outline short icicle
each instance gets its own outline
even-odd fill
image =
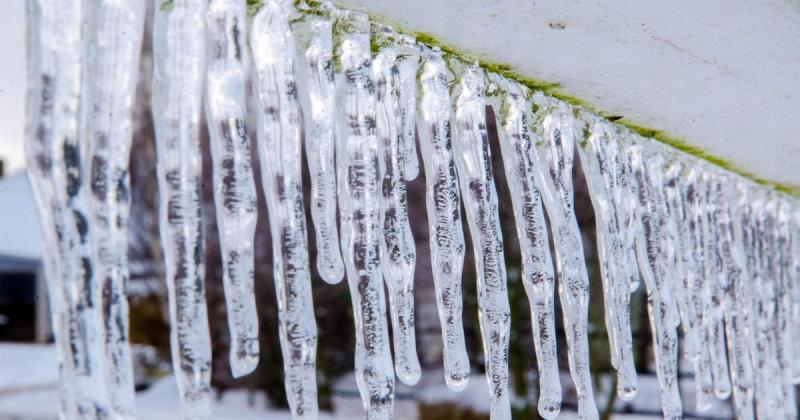
[[[259,359],[258,320],[254,291],[254,242],[257,214],[257,201],[246,117],[245,88],[246,45],[245,41],[247,4],[245,0],[211,0],[208,4],[207,27],[207,67],[205,105],[213,165],[214,198],[223,264],[223,279],[230,334],[230,363],[232,375],[237,378],[249,374],[256,368]]]
[[[85,206],[84,169],[80,152],[85,139],[79,136],[80,119],[79,110],[82,85],[82,27],[84,2],[69,0],[32,0],[27,2],[28,93],[25,149],[28,175],[39,212],[43,236],[44,272],[47,284],[51,319],[59,367],[60,419],[93,419],[108,416],[109,409],[103,373],[104,355],[100,307],[101,291],[92,280],[91,247]]]
[[[335,59],[337,94],[337,177],[339,185],[339,203],[341,222],[341,244],[352,301],[356,334],[356,349],[355,354],[356,379],[367,419],[391,419],[393,415],[395,381],[389,341],[384,288],[380,264],[380,244],[381,240],[380,213],[379,147],[376,135],[376,101],[370,54],[370,26],[366,13],[343,11],[338,15],[334,31]]]
[[[556,272],[567,340],[570,372],[578,395],[578,413],[582,420],[598,419],[599,415],[595,401],[590,372],[588,342],[589,283],[581,236],[574,211],[574,195],[572,173],[575,149],[576,125],[572,107],[538,92],[533,97],[534,104],[538,109],[534,116],[535,135],[533,140],[537,159],[540,165],[539,178],[543,202],[548,215],[554,240],[556,255]]]
[[[556,349],[556,337],[554,303],[555,297],[555,280],[546,222],[537,179],[540,168],[532,152],[533,144],[531,140],[531,105],[529,99],[530,92],[524,87],[515,82],[493,74],[494,83],[498,84],[500,95],[499,110],[494,111],[497,116],[501,151],[514,209],[516,228],[521,250],[523,269],[523,283],[530,303],[533,334],[539,378],[538,413],[548,420],[554,418],[559,414],[561,406],[561,390]]]
[[[453,147],[456,166],[473,245],[476,270],[479,316],[490,396],[490,416],[492,420],[511,419],[508,361],[510,326],[510,310],[504,252],[499,218],[497,193],[493,175],[486,123],[485,72],[477,65],[465,65],[452,59],[451,67],[465,67],[459,71],[460,78],[454,90],[454,126]]]
[[[452,151],[451,114],[448,73],[447,66],[439,49],[423,47],[422,62],[419,75],[420,97],[418,102],[417,121],[426,182],[426,204],[430,234],[431,257],[438,310],[443,340],[444,373],[447,386],[455,391],[466,389],[469,379],[470,366],[465,343],[463,324],[462,276],[465,245],[461,215],[461,201],[455,164]]]
[[[620,152],[615,128],[607,121],[597,116],[586,114],[584,118],[588,124],[588,135],[578,141],[578,149],[583,170],[587,183],[596,218],[597,246],[603,283],[605,316],[612,356],[612,365],[618,370],[617,391],[621,398],[628,400],[634,397],[637,391],[637,380],[632,350],[632,340],[630,318],[630,281],[629,268],[618,262],[626,260],[627,252],[624,244],[622,214],[617,208],[625,203],[617,203],[626,194],[620,191],[620,179],[623,174],[620,164]]]
[[[84,134],[87,144],[89,176],[84,180],[90,192],[88,196],[94,265],[93,277],[94,285],[102,290],[102,310],[104,323],[106,388],[109,394],[111,418],[134,418],[134,383],[133,366],[128,338],[128,303],[127,299],[128,265],[128,225],[130,204],[129,158],[133,134],[132,113],[144,27],[145,2],[141,0],[122,2],[110,0],[92,0],[88,2],[87,14],[86,65],[84,69],[84,93],[82,107]]]
[[[414,270],[416,262],[416,248],[408,216],[405,176],[405,119],[408,112],[407,105],[400,102],[404,99],[401,93],[404,87],[400,69],[400,59],[414,54],[413,39],[400,46],[395,40],[400,36],[387,27],[374,26],[372,36],[377,43],[386,45],[374,57],[372,66],[376,89],[376,132],[378,140],[380,184],[382,193],[381,202],[381,268],[388,288],[393,336],[395,369],[398,379],[411,386],[420,380],[421,370],[416,349],[414,307]],[[412,71],[416,74],[416,65]]]
[[[274,279],[278,305],[279,339],[282,351],[286,393],[293,419],[316,419],[318,415],[316,368],[317,329],[314,313],[302,186],[302,155],[300,110],[294,76],[293,62],[295,55],[295,45],[289,24],[290,0],[265,0],[253,17],[250,30],[250,44],[255,72],[253,83],[257,106],[258,123],[257,138],[262,180],[269,215],[273,250]]]
[[[181,418],[188,420],[210,419],[211,342],[205,296],[205,257],[202,190],[203,178],[200,136],[205,63],[205,34],[206,0],[177,0],[168,8],[156,8],[153,38],[154,54],[153,102],[152,107],[155,126],[158,164],[160,232],[164,256],[169,305],[171,351],[173,368],[177,382],[181,406]]]
[[[299,17],[292,22],[292,28],[296,43],[297,58],[295,59],[296,83],[303,116],[306,159],[311,177],[311,214],[315,229],[317,254],[317,270],[324,281],[333,284],[340,282],[344,275],[344,267],[341,255],[336,215],[337,208],[334,124],[335,120],[335,90],[332,60],[333,49],[332,38],[332,5],[328,2],[320,2],[320,7],[313,9],[301,9]]]
[[[678,310],[673,295],[672,284],[676,269],[674,261],[675,250],[672,241],[677,235],[670,227],[664,193],[664,157],[651,149],[655,146],[647,140],[642,139],[641,143],[630,147],[632,155],[632,162],[639,188],[640,214],[643,232],[637,243],[637,254],[642,275],[647,290],[648,310],[652,332],[657,374],[661,390],[661,404],[664,417],[673,419],[682,417],[682,405],[678,385],[678,342],[677,327],[679,323]]]

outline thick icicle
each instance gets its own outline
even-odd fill
[[[650,320],[656,364],[656,371],[661,389],[661,408],[665,418],[680,418],[682,411],[680,394],[678,388],[678,333],[679,315],[674,298],[670,275],[675,273],[675,245],[672,241],[678,234],[671,228],[663,188],[664,157],[658,152],[652,153],[652,143],[631,145],[633,169],[639,184],[639,202],[643,233],[637,244],[637,255],[639,259],[639,265],[647,290],[647,308]]]
[[[423,47],[422,64],[419,75],[420,93],[417,116],[421,151],[424,165],[426,184],[426,203],[430,235],[430,243],[434,282],[443,341],[443,352],[445,380],[450,389],[461,392],[468,384],[470,367],[465,344],[462,311],[463,305],[461,279],[465,249],[461,217],[460,196],[455,165],[452,152],[451,129],[451,111],[447,67],[440,50]]]
[[[508,356],[510,327],[510,308],[508,296],[506,267],[499,219],[497,194],[493,176],[486,124],[485,83],[485,72],[477,65],[468,65],[460,71],[460,78],[454,90],[454,126],[453,147],[456,166],[473,245],[476,270],[479,316],[490,395],[490,418],[495,419],[510,419]],[[450,66],[461,67],[465,65],[453,59]]]
[[[253,372],[259,360],[258,321],[254,292],[254,241],[257,213],[257,202],[246,117],[245,100],[246,47],[244,35],[246,30],[246,0],[211,0],[208,5],[207,28],[207,68],[205,104],[213,164],[214,194],[223,265],[223,280],[228,311],[228,321],[230,333],[230,365],[234,378]]]
[[[710,368],[710,358],[707,334],[705,326],[705,314],[707,310],[704,269],[706,254],[704,225],[708,186],[703,183],[701,169],[696,165],[691,165],[687,170],[685,181],[684,193],[687,220],[686,225],[689,235],[688,244],[691,254],[691,279],[688,286],[687,293],[689,300],[686,309],[686,317],[687,323],[684,327],[686,334],[687,356],[693,363],[696,394],[695,398],[697,410],[701,412],[708,410],[713,402],[713,381]]]
[[[595,402],[590,373],[588,346],[588,323],[589,283],[581,237],[574,211],[574,195],[572,179],[576,130],[572,107],[562,102],[558,102],[537,92],[533,99],[538,110],[534,116],[536,129],[534,141],[536,155],[540,165],[539,180],[544,204],[548,214],[555,245],[557,278],[567,340],[570,372],[577,391],[579,418],[584,419],[595,419],[599,416]]]
[[[303,114],[306,158],[311,176],[311,212],[316,234],[317,260],[317,269],[321,277],[328,283],[339,283],[344,275],[344,267],[339,246],[339,237],[336,216],[337,199],[336,194],[335,141],[334,136],[335,106],[336,101],[332,60],[332,6],[327,2],[321,2],[321,6],[311,11],[301,10],[301,16],[292,23],[293,33],[296,39],[297,58],[295,64],[297,88]]]
[[[44,269],[47,284],[51,319],[59,366],[60,388],[60,419],[99,418],[108,415],[108,405],[102,369],[104,354],[101,331],[100,289],[92,286],[90,249],[82,174],[79,109],[82,81],[82,37],[83,1],[29,0],[27,5],[28,87],[26,139],[26,156],[29,177],[39,211],[43,235]]]
[[[561,388],[557,363],[554,303],[555,295],[555,281],[546,223],[537,178],[540,167],[532,152],[531,129],[531,105],[527,88],[496,75],[491,75],[494,83],[498,85],[501,97],[496,112],[501,150],[515,214],[516,228],[521,250],[523,269],[523,283],[530,302],[533,335],[539,376],[538,409],[540,415],[547,419],[555,418],[561,410]]]
[[[629,267],[619,262],[625,261],[628,252],[624,246],[623,229],[618,201],[624,196],[624,192],[619,192],[621,175],[619,149],[616,131],[610,123],[594,115],[585,115],[588,125],[589,135],[578,141],[578,149],[596,217],[597,245],[603,282],[605,318],[612,355],[612,364],[618,371],[617,391],[623,399],[631,399],[636,395],[637,382],[632,350],[632,341],[630,319],[630,281]]]
[[[376,132],[378,140],[380,185],[382,193],[381,204],[381,267],[388,289],[393,332],[395,370],[398,378],[406,384],[413,385],[419,381],[421,372],[416,350],[413,290],[416,258],[416,247],[408,217],[405,177],[405,126],[408,105],[401,106],[403,83],[400,70],[400,58],[409,56],[409,50],[414,49],[412,41],[405,46],[395,45],[393,39],[399,36],[386,27],[374,27],[373,39],[380,43],[387,43],[373,59],[373,71],[376,88]],[[416,65],[412,71],[416,74]]]
[[[93,0],[88,3],[87,35],[86,44],[88,52],[84,76],[85,88],[82,107],[84,135],[87,140],[89,175],[86,181],[90,189],[89,200],[94,266],[93,276],[103,295],[102,306],[106,352],[106,386],[109,393],[111,416],[115,418],[134,418],[134,377],[128,337],[128,305],[127,301],[128,261],[128,223],[130,203],[130,191],[128,166],[132,135],[132,111],[144,25],[145,2],[141,0],[122,2],[107,0]]]
[[[356,331],[356,380],[368,418],[387,419],[392,417],[394,401],[394,375],[390,350],[384,291],[380,262],[380,245],[382,231],[380,227],[380,194],[378,141],[376,135],[376,102],[370,55],[370,27],[366,14],[344,11],[338,16],[334,31],[336,80],[337,88],[337,177],[339,185],[339,203],[341,222],[341,244],[352,301]]]
[[[160,232],[166,268],[166,278],[169,303],[171,355],[181,403],[181,416],[185,419],[209,419],[210,414],[211,346],[205,297],[205,276],[202,201],[202,157],[200,135],[205,63],[205,34],[206,0],[176,0],[167,7],[156,8],[153,38],[154,56],[153,102],[152,107],[156,133],[160,206]]]
[[[269,215],[273,249],[274,278],[279,314],[279,336],[283,358],[286,393],[293,418],[317,419],[318,413],[315,362],[317,342],[317,331],[313,305],[302,186],[302,156],[300,114],[293,65],[295,50],[294,40],[289,25],[289,13],[291,6],[290,0],[265,0],[252,19],[250,43],[255,71],[254,90],[258,105],[258,147],[262,178]]]

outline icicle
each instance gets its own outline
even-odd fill
[[[112,418],[132,418],[134,414],[134,383],[132,362],[128,340],[128,307],[126,294],[128,277],[128,221],[130,201],[128,164],[132,137],[132,111],[144,24],[145,3],[141,0],[122,2],[103,0],[89,1],[86,48],[88,52],[84,76],[85,90],[82,112],[88,149],[89,176],[86,181],[90,190],[89,201],[94,263],[93,279],[103,294],[104,335],[106,350],[106,386],[109,393]]]
[[[336,184],[334,127],[335,113],[335,93],[332,61],[332,22],[331,15],[332,7],[329,2],[321,2],[319,7],[311,11],[301,10],[302,15],[291,24],[297,44],[297,57],[295,61],[296,81],[304,122],[306,158],[311,176],[311,211],[316,233],[317,259],[317,269],[322,279],[331,284],[340,282],[344,275],[344,268],[339,247],[339,237],[336,216]]]
[[[484,94],[485,86],[483,70],[475,64],[466,66],[460,73],[460,79],[454,91],[454,156],[474,250],[474,257],[476,268],[479,315],[490,395],[490,418],[495,419],[511,419],[508,383],[508,352],[510,328],[510,311],[507,288],[507,278],[498,210],[497,194],[492,171],[487,129]],[[452,59],[451,66],[464,65]]]
[[[711,177],[706,170],[700,181],[709,186],[709,197],[706,203],[705,220],[706,259],[705,264],[707,311],[705,319],[710,349],[711,371],[714,383],[714,392],[718,399],[727,399],[731,392],[731,386],[729,378],[727,357],[725,344],[724,315],[726,311],[725,296],[729,288],[729,280],[724,272],[722,251],[720,238],[721,234],[717,221],[722,217],[716,187],[712,182]]]
[[[386,318],[386,305],[380,263],[380,197],[378,141],[376,135],[376,98],[371,66],[369,23],[365,14],[343,11],[338,17],[334,30],[336,80],[337,88],[337,177],[339,184],[339,204],[341,219],[341,243],[352,300],[356,330],[356,379],[368,418],[384,419],[392,417],[394,401],[394,378]]]
[[[420,95],[417,114],[421,152],[423,159],[426,183],[426,199],[430,238],[431,257],[438,309],[443,339],[443,353],[445,380],[451,390],[460,391],[467,387],[470,367],[465,345],[462,312],[463,307],[461,281],[465,248],[462,226],[458,180],[452,152],[451,131],[451,114],[447,67],[440,50],[423,47],[422,64],[419,75]]]
[[[398,44],[403,47],[401,54],[397,58],[400,82],[399,91],[399,102],[401,117],[401,137],[403,144],[402,154],[404,169],[404,178],[409,181],[416,179],[419,174],[419,160],[417,156],[416,138],[417,76],[420,59],[419,49],[414,38],[400,34],[397,39]]]
[[[170,319],[170,339],[173,365],[181,401],[181,416],[185,419],[210,419],[211,346],[205,297],[205,276],[202,204],[202,157],[200,139],[200,125],[205,64],[205,32],[206,2],[201,0],[177,0],[168,6],[156,8],[153,39],[154,57],[153,101],[152,106],[156,135],[160,205],[160,231],[165,260]]]
[[[596,217],[597,245],[603,282],[605,315],[612,355],[612,364],[618,371],[617,391],[622,398],[628,400],[636,396],[637,382],[632,350],[632,341],[630,321],[630,270],[618,262],[626,260],[628,252],[625,248],[618,202],[625,193],[620,191],[619,179],[621,175],[619,152],[615,131],[611,124],[596,116],[586,115],[589,125],[589,136],[578,143],[583,171],[586,177]]]
[[[33,0],[27,2],[28,98],[27,102],[26,151],[28,174],[38,207],[43,234],[44,268],[59,367],[60,387],[60,419],[107,417],[109,410],[102,368],[104,356],[101,328],[102,322],[100,310],[101,291],[91,281],[91,249],[84,199],[79,110],[82,81],[82,37],[83,1]]]
[[[784,400],[784,413],[787,418],[797,418],[797,407],[794,383],[794,375],[798,366],[796,349],[797,343],[793,342],[791,328],[792,322],[798,322],[792,316],[800,302],[793,301],[792,290],[792,280],[789,273],[792,248],[788,204],[783,197],[779,197],[776,193],[772,199],[775,203],[774,213],[775,221],[775,228],[771,231],[773,238],[775,252],[772,256],[776,272],[777,299],[776,330],[778,346],[778,360],[780,364],[781,384]]]
[[[258,100],[258,146],[262,178],[269,215],[273,249],[274,278],[279,312],[279,335],[283,359],[286,392],[293,418],[317,419],[318,415],[315,362],[317,342],[317,331],[312,298],[302,185],[302,171],[300,111],[293,71],[295,52],[294,40],[289,28],[289,13],[291,6],[290,0],[265,0],[252,19],[250,42],[255,70],[254,93]]]
[[[523,269],[523,283],[530,302],[533,335],[539,376],[538,413],[546,419],[554,418],[559,414],[561,406],[561,388],[557,361],[554,304],[555,282],[547,228],[537,178],[540,167],[533,154],[530,128],[531,114],[530,93],[526,88],[514,82],[492,74],[492,81],[499,86],[500,103],[496,105],[501,151],[515,215],[517,233],[521,249]]]
[[[394,341],[395,368],[398,378],[406,384],[413,385],[419,381],[421,372],[416,350],[413,289],[416,248],[408,217],[405,177],[405,152],[406,122],[408,110],[401,93],[408,83],[401,79],[400,57],[412,55],[407,51],[414,48],[411,40],[404,46],[395,44],[396,34],[386,27],[376,27],[372,38],[379,44],[386,44],[373,59],[373,73],[376,86],[376,131],[378,140],[379,168],[382,195],[380,216],[382,232],[381,249],[381,267],[388,288]],[[412,70],[416,74],[416,64]]]
[[[648,301],[648,310],[653,338],[657,374],[661,389],[661,400],[662,410],[665,418],[680,418],[682,410],[677,373],[678,340],[676,328],[679,320],[668,275],[675,272],[674,258],[675,246],[671,241],[678,235],[670,229],[663,188],[664,160],[660,153],[647,153],[651,150],[645,148],[652,145],[648,143],[631,146],[633,168],[639,185],[639,203],[643,234],[637,244],[637,253],[642,274],[647,289]]]
[[[579,417],[583,419],[597,419],[598,415],[590,375],[588,345],[588,313],[589,285],[581,238],[574,212],[574,193],[572,183],[572,171],[576,133],[575,119],[569,106],[537,92],[534,96],[534,103],[538,110],[535,116],[536,135],[534,140],[536,155],[542,169],[539,173],[542,197],[551,225],[556,251],[556,267],[568,346],[570,372],[577,391]]]
[[[706,256],[704,223],[705,217],[705,204],[707,200],[707,187],[701,179],[701,169],[696,165],[691,165],[687,170],[685,192],[687,219],[686,225],[689,234],[688,247],[691,251],[692,270],[690,283],[687,290],[689,301],[687,307],[687,325],[685,326],[688,358],[692,361],[694,369],[696,392],[696,409],[701,412],[706,411],[710,408],[713,402],[713,380],[711,376],[709,350],[707,333],[705,327],[705,316],[706,310],[704,265]]]
[[[257,213],[257,202],[246,119],[245,96],[246,46],[245,42],[246,0],[211,0],[208,7],[207,28],[207,70],[205,103],[213,164],[214,194],[223,265],[223,280],[228,311],[228,321],[231,339],[230,364],[233,377],[240,377],[251,373],[256,367],[259,357],[258,324],[254,292],[254,241]]]

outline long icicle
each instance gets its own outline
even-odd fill
[[[254,91],[258,104],[258,147],[262,177],[270,221],[273,250],[274,279],[278,305],[279,335],[283,359],[286,392],[293,418],[317,419],[318,414],[316,375],[315,365],[317,342],[317,330],[313,306],[302,185],[302,157],[300,111],[294,77],[293,60],[295,56],[295,47],[289,24],[289,14],[291,7],[289,0],[266,0],[256,12],[251,23],[250,42],[255,70]]]
[[[460,391],[466,388],[469,380],[470,367],[465,343],[462,311],[463,307],[461,278],[465,251],[465,245],[461,216],[461,202],[455,165],[452,152],[450,95],[448,85],[447,67],[440,50],[423,47],[422,62],[419,76],[420,96],[418,103],[417,121],[426,182],[426,204],[430,234],[430,244],[434,283],[443,341],[444,374],[447,385],[451,390]]]
[[[317,269],[323,280],[332,284],[340,282],[344,275],[344,267],[339,246],[339,237],[336,216],[337,197],[336,192],[337,185],[336,180],[334,128],[335,114],[335,89],[332,62],[333,47],[332,42],[332,6],[327,2],[321,2],[320,7],[310,10],[301,9],[301,16],[292,23],[293,34],[296,39],[297,58],[295,62],[297,88],[303,114],[306,158],[311,178],[311,212],[316,234],[317,260]]]
[[[103,375],[103,345],[101,336],[100,289],[92,286],[90,248],[82,176],[79,106],[82,84],[82,37],[83,1],[31,0],[27,3],[28,90],[26,137],[26,159],[29,177],[39,211],[43,235],[44,269],[48,290],[50,313],[59,365],[60,391],[60,419],[97,418],[109,415]]]
[[[534,96],[534,104],[539,108],[535,115],[536,136],[534,141],[537,159],[540,164],[539,178],[543,201],[548,214],[555,245],[558,286],[567,338],[570,371],[578,396],[578,412],[581,419],[597,419],[599,416],[594,398],[590,373],[588,346],[588,323],[589,283],[582,242],[574,211],[574,194],[572,178],[576,133],[575,118],[569,105],[556,101],[537,92]]]
[[[230,366],[234,377],[246,376],[255,369],[259,359],[258,322],[254,292],[254,242],[257,214],[257,201],[246,117],[245,100],[246,46],[245,42],[246,0],[211,0],[208,5],[207,28],[207,68],[205,104],[213,164],[214,195],[223,266],[223,278],[230,334]]]
[[[378,141],[376,136],[375,93],[370,54],[370,26],[366,14],[343,11],[338,16],[334,30],[336,81],[338,94],[337,113],[337,176],[339,184],[339,203],[341,222],[341,244],[352,301],[356,331],[356,379],[367,417],[378,419],[391,418],[393,414],[395,382],[389,343],[384,287],[380,265],[380,198]]]
[[[509,391],[508,360],[510,325],[510,307],[508,295],[506,267],[499,219],[497,194],[493,176],[486,124],[485,83],[485,72],[476,65],[467,65],[462,71],[454,92],[454,156],[473,246],[476,269],[479,316],[486,366],[486,373],[490,394],[490,417],[495,420],[511,418]],[[464,64],[451,61],[451,66]]]
[[[93,258],[96,263],[93,274],[103,295],[102,306],[106,352],[106,381],[111,407],[110,416],[117,418],[134,418],[134,385],[133,368],[128,337],[128,305],[127,301],[128,263],[128,224],[130,204],[129,159],[132,136],[132,111],[144,25],[145,4],[143,0],[120,2],[108,0],[94,0],[89,3],[86,46],[89,50],[84,76],[85,88],[82,110],[88,147],[89,176],[87,182],[90,189],[89,202],[91,219]]]
[[[578,149],[596,217],[597,231],[597,245],[603,282],[605,316],[612,353],[612,365],[618,370],[617,391],[621,398],[628,400],[634,397],[637,391],[637,380],[632,351],[632,340],[630,320],[630,277],[627,267],[618,261],[625,261],[627,253],[624,243],[621,218],[622,214],[618,209],[622,204],[618,202],[623,193],[618,192],[622,175],[616,131],[608,122],[594,115],[587,115],[589,135],[578,141]]]
[[[181,403],[181,415],[183,419],[210,419],[211,343],[205,296],[205,276],[202,201],[202,158],[200,137],[205,61],[205,34],[206,0],[177,0],[168,7],[156,8],[153,37],[154,57],[153,99],[152,108],[155,125],[158,164],[160,231],[166,269],[166,278],[169,302],[171,355]]]
[[[681,418],[682,408],[678,385],[677,367],[678,347],[677,326],[679,322],[678,312],[671,287],[669,275],[675,273],[675,266],[670,260],[674,258],[674,249],[669,242],[677,235],[669,227],[663,190],[664,184],[663,180],[664,162],[663,157],[647,148],[650,144],[631,146],[632,162],[639,187],[639,200],[643,234],[637,244],[637,254],[642,275],[647,289],[648,311],[652,332],[657,374],[661,390],[661,401],[662,411],[665,418]]]
[[[379,172],[382,193],[381,206],[381,228],[383,233],[381,243],[381,268],[388,288],[393,336],[395,370],[399,379],[409,385],[415,384],[420,380],[421,370],[416,349],[414,309],[414,271],[416,260],[416,248],[408,216],[405,177],[405,120],[408,109],[401,108],[403,82],[400,71],[400,57],[409,55],[413,42],[409,41],[405,46],[395,44],[397,35],[390,28],[376,26],[372,35],[377,42],[387,44],[373,59],[373,71],[376,87],[376,129],[379,145]]]
[[[556,337],[554,303],[555,297],[555,279],[546,223],[537,178],[540,167],[532,152],[531,130],[530,126],[531,116],[530,92],[524,87],[510,80],[491,75],[500,90],[501,100],[495,113],[497,117],[502,157],[513,204],[517,233],[521,249],[523,269],[523,282],[530,304],[533,335],[539,378],[538,413],[548,420],[554,418],[559,414],[562,401],[556,349]]]
[[[798,302],[793,302],[791,290],[793,280],[789,272],[791,266],[792,252],[791,236],[788,204],[786,199],[777,195],[772,199],[776,201],[775,220],[775,227],[772,232],[775,244],[774,264],[777,270],[777,297],[778,307],[775,326],[778,343],[778,360],[781,366],[781,384],[784,400],[784,413],[787,418],[797,418],[797,406],[793,375],[795,374],[796,356],[796,348],[798,344],[792,340],[791,331],[792,322],[798,322],[792,317],[793,307]]]

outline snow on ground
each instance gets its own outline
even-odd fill
[[[1,343],[0,348],[0,420],[39,420],[56,418],[58,407],[57,372],[56,353],[51,345]],[[419,413],[418,404],[451,403],[481,413],[488,413],[488,388],[485,378],[477,373],[472,376],[466,389],[459,393],[454,393],[445,386],[442,370],[425,370],[419,385],[412,387],[397,383],[396,420],[417,420]],[[229,420],[274,419],[279,420],[290,419],[289,411],[270,409],[262,394],[252,394],[245,391],[230,391],[212,402],[212,418]],[[167,376],[156,381],[146,390],[137,394],[138,418],[144,420],[159,420],[178,417],[178,391],[173,377]],[[649,415],[614,415],[613,419],[636,420],[660,418],[660,394],[657,379],[651,375],[639,375],[639,391],[634,401],[626,402],[616,399],[615,408],[619,411],[647,413]],[[335,413],[324,413],[319,418],[326,420],[363,418],[363,413],[353,374],[348,374],[336,382],[334,399]],[[680,381],[686,418],[694,418],[693,381],[688,377]],[[705,418],[732,418],[728,401],[717,401],[711,411],[703,414]],[[569,401],[575,395],[569,373],[562,373],[561,379],[565,401]],[[603,403],[607,398],[611,377],[603,377],[601,389],[597,391],[597,399]],[[577,414],[565,408],[558,418],[568,420],[577,419]]]

